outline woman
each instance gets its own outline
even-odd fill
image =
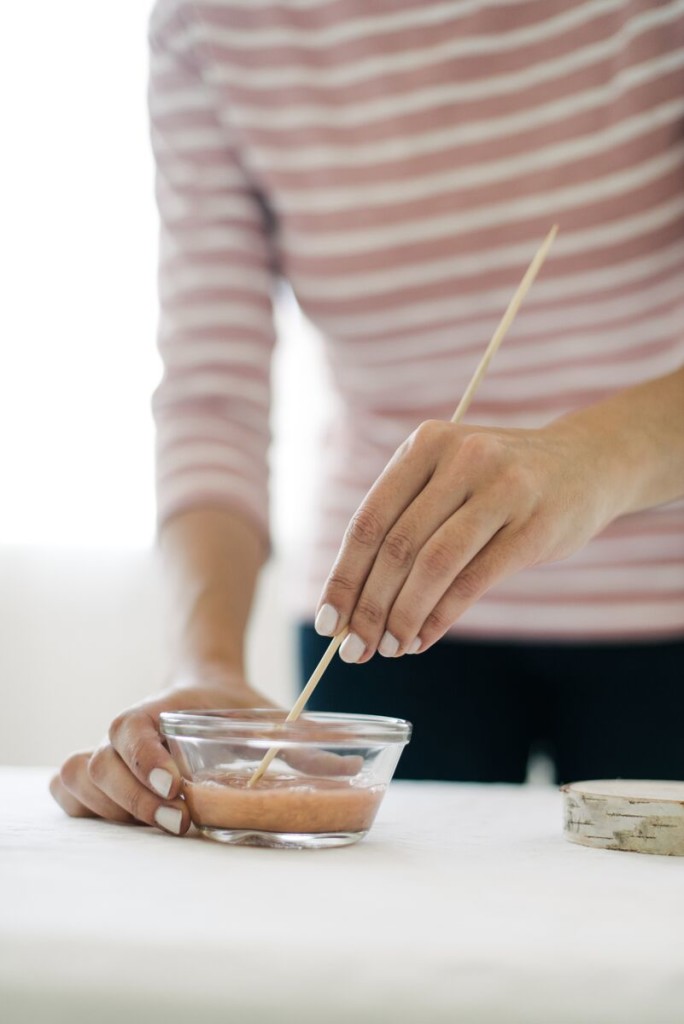
[[[349,623],[350,632],[311,705],[403,715],[416,725],[399,773],[416,778],[523,781],[531,744],[550,743],[560,779],[608,774],[684,777],[683,743],[684,491],[684,3],[525,0],[388,3],[159,0],[152,17],[151,115],[162,226],[160,348],[166,369],[156,397],[160,541],[177,593],[178,670],[169,689],[118,716],[99,750],[71,756],[51,786],[66,812],[148,822],[178,835],[189,827],[177,771],[156,730],[161,709],[268,704],[244,679],[244,635],[258,573],[268,551],[267,452],[273,281],[284,276],[323,337],[341,409],[322,454],[318,528],[296,600],[305,676],[333,634]],[[489,336],[540,239],[557,219],[562,233],[478,395],[466,427],[447,422]]]

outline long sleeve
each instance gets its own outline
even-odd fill
[[[150,22],[151,60],[149,98],[152,142],[156,165],[156,193],[161,222],[159,257],[159,344],[164,374],[152,401],[157,431],[156,464],[158,518],[160,523],[178,511],[200,504],[217,504],[243,510],[268,537],[268,489],[267,456],[269,441],[270,363],[274,342],[272,295],[274,261],[265,204],[244,169],[227,124],[219,120],[211,89],[204,79],[192,23],[180,1],[158,0]]]
[[[198,501],[231,503],[265,524],[271,265],[284,270],[306,319],[317,329],[334,396],[307,529],[306,553],[289,583],[291,612],[306,621],[315,607],[350,518],[398,446],[423,419],[448,419],[532,254],[553,221],[561,224],[560,238],[479,391],[469,422],[507,429],[540,427],[563,415],[605,401],[614,392],[671,374],[683,364],[684,240],[684,4],[634,0],[630,5],[520,3],[492,5],[299,0],[158,0],[154,20],[153,112],[163,226],[161,347],[167,369],[155,403],[159,428],[160,516]],[[684,617],[682,503],[671,503],[620,517],[568,560],[522,571],[491,590],[453,628],[462,635],[561,639],[681,636]]]

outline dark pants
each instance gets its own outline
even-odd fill
[[[348,666],[335,657],[307,705],[309,709],[386,715],[408,719],[414,724],[413,738],[402,756],[395,776],[400,778],[484,782],[523,782],[531,749],[542,748],[552,757],[558,782],[605,777],[684,779],[684,640],[635,644],[521,644],[447,639],[419,655],[386,660],[377,654],[366,666]],[[300,628],[301,678],[308,678],[329,642],[307,625]]]

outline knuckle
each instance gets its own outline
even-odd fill
[[[348,538],[360,545],[366,547],[376,547],[382,539],[383,533],[382,522],[376,512],[370,506],[363,506],[354,513],[348,527]]]
[[[93,753],[88,762],[87,767],[87,772],[90,779],[98,786],[106,777],[109,762],[109,758],[108,754],[111,748],[103,748]]]
[[[437,441],[444,435],[445,429],[449,426],[441,421],[431,419],[421,422],[408,439],[408,451],[417,451],[423,454],[426,449],[432,449]]]
[[[455,553],[449,546],[441,542],[435,542],[426,547],[421,559],[422,564],[422,568],[426,575],[431,578],[441,578],[453,571],[453,567],[455,559]]]
[[[436,438],[442,436],[446,425],[443,421],[435,419],[428,419],[420,423],[414,432],[414,436],[426,440],[432,441]]]
[[[128,722],[130,716],[130,712],[122,712],[115,717],[111,723],[108,732],[108,737],[112,745],[116,747],[117,742],[121,736]]]
[[[453,622],[453,616],[447,615],[443,609],[437,607],[431,611],[427,617],[420,633],[424,633],[428,636],[435,638],[443,634]]]
[[[452,592],[458,599],[466,601],[473,601],[486,591],[487,587],[487,583],[485,575],[482,570],[474,566],[466,566],[452,584]]]
[[[74,816],[75,807],[64,797],[63,791],[64,785],[59,772],[51,778],[49,785],[49,791],[52,797],[61,808],[70,816]]]
[[[530,469],[519,462],[513,462],[508,465],[503,472],[502,477],[502,483],[508,493],[517,496],[532,496],[536,495],[536,487],[534,477]]]
[[[356,625],[360,624],[369,625],[376,627],[384,623],[386,616],[386,612],[374,601],[366,597],[362,597],[358,603],[352,621],[352,628]]]
[[[132,770],[137,773],[141,772],[146,762],[149,758],[148,754],[147,743],[144,736],[135,735],[131,738],[123,755],[124,759]]]
[[[387,536],[383,545],[383,555],[386,561],[394,567],[401,569],[406,569],[410,567],[413,562],[415,550],[412,539],[404,532],[397,530],[393,530]]]
[[[463,438],[459,450],[460,458],[475,465],[498,463],[502,456],[503,446],[500,440],[493,434],[476,432],[468,434]]]
[[[397,603],[392,610],[391,615],[388,620],[387,625],[388,630],[403,644],[411,641],[416,633],[419,623],[416,619],[415,610],[410,607]]]
[[[328,591],[339,591],[345,593],[355,592],[357,583],[343,570],[335,566],[331,571],[328,578]]]
[[[66,787],[70,789],[78,782],[84,770],[86,759],[86,755],[80,753],[70,755],[61,766],[59,774],[61,780]]]
[[[133,772],[140,772],[149,758],[146,735],[139,728],[148,721],[148,717],[142,711],[129,711],[117,716],[110,728],[109,735],[111,745]]]

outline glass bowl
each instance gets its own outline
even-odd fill
[[[225,843],[274,847],[317,848],[349,845],[363,838],[369,830],[411,731],[411,723],[395,718],[333,713],[303,713],[295,722],[285,723],[285,711],[269,709],[239,709],[229,710],[162,712],[160,730],[184,779],[183,792],[193,823],[203,835]],[[267,752],[275,746],[277,753],[258,782],[252,783],[252,777]]]

